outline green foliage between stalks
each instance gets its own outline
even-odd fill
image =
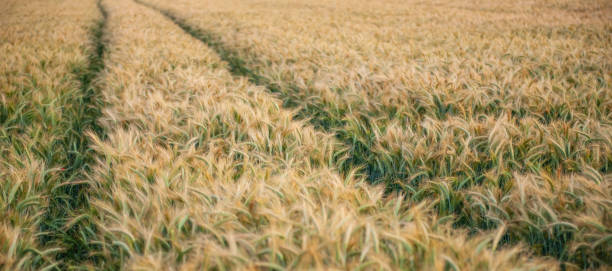
[[[0,80],[0,270],[65,269],[114,270],[300,270],[304,269],[365,270],[543,270],[609,269],[612,264],[612,56],[612,4],[602,0],[501,1],[447,0],[437,2],[344,0],[282,1],[144,0],[32,1],[24,4],[9,0],[0,10]]]

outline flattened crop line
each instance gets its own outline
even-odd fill
[[[282,106],[294,108],[301,107],[297,117],[310,118],[310,122],[318,129],[328,132],[332,132],[345,125],[345,121],[341,120],[346,110],[339,108],[332,110],[325,110],[338,106],[334,105],[312,102],[308,102],[304,100],[305,98],[300,96],[300,89],[296,86],[286,87],[284,88],[277,84],[272,82],[252,69],[248,67],[244,60],[239,57],[239,53],[231,49],[219,40],[220,38],[211,33],[195,27],[190,26],[184,19],[177,17],[168,11],[162,10],[155,6],[138,0],[133,0],[137,3],[157,11],[169,19],[191,36],[204,43],[218,54],[223,61],[227,62],[229,66],[229,70],[233,75],[245,77],[253,84],[266,87],[270,92],[278,94],[285,104]]]
[[[155,10],[172,21],[191,36],[202,42],[215,51],[223,61],[228,62],[229,70],[233,75],[245,77],[253,84],[265,87],[269,91],[279,95],[285,107],[299,109],[296,118],[301,119],[307,119],[316,129],[335,134],[340,141],[344,143],[345,147],[336,153],[336,164],[340,171],[345,175],[355,168],[360,168],[362,174],[366,175],[371,182],[376,183],[385,182],[389,191],[398,188],[386,181],[392,179],[402,179],[410,175],[403,169],[399,172],[382,170],[377,166],[375,161],[381,158],[378,154],[372,152],[367,143],[344,131],[347,122],[344,118],[349,109],[344,105],[331,104],[313,101],[303,94],[302,90],[296,86],[283,87],[258,74],[255,70],[249,68],[245,61],[239,57],[239,53],[225,45],[220,38],[209,32],[190,25],[183,19],[176,16],[170,12],[161,9],[151,4],[137,0],[133,0],[137,3]]]
[[[235,51],[230,49],[221,42],[219,38],[213,35],[213,34],[191,26],[184,20],[175,16],[171,13],[167,11],[159,9],[159,8],[151,4],[143,2],[139,0],[133,0],[137,3],[152,9],[160,13],[168,18],[191,36],[204,43],[218,54],[222,60],[228,63],[230,72],[237,76],[243,76],[249,79],[249,81],[257,85],[264,86],[274,92],[279,92],[279,86],[272,84],[262,76],[259,75],[255,72],[247,67],[244,61],[238,57],[238,53]]]
[[[97,124],[97,120],[101,113],[101,101],[98,97],[98,90],[92,83],[104,66],[103,57],[105,50],[105,45],[103,41],[104,31],[107,19],[107,14],[100,0],[96,3],[102,16],[92,27],[90,32],[93,51],[88,55],[88,64],[74,67],[73,72],[80,82],[80,89],[70,97],[70,104],[64,110],[65,117],[62,126],[67,130],[58,144],[64,153],[66,161],[60,178],[64,181],[50,192],[50,198],[49,207],[45,215],[45,221],[41,227],[46,234],[41,237],[41,242],[58,246],[63,249],[55,256],[60,263],[61,269],[84,262],[89,259],[92,246],[88,241],[90,237],[95,236],[95,229],[86,214],[89,207],[88,184],[79,181],[84,177],[95,154],[89,146],[89,141],[84,133],[91,131],[104,138],[103,129]]]
[[[246,62],[240,58],[239,52],[230,48],[223,43],[219,37],[212,33],[196,27],[192,27],[187,21],[166,10],[161,9],[154,5],[138,0],[133,1],[157,11],[167,17],[190,35],[204,43],[218,54],[222,60],[228,63],[230,72],[234,75],[246,77],[252,83],[266,88],[271,92],[279,95],[285,108],[298,108],[296,119],[307,119],[316,129],[331,133],[345,146],[341,149],[336,150],[335,157],[335,163],[340,172],[344,175],[350,174],[354,169],[360,169],[357,173],[367,177],[370,183],[384,183],[387,192],[398,190],[413,191],[413,188],[405,189],[413,184],[403,185],[396,184],[395,180],[405,180],[417,172],[414,168],[408,168],[408,162],[397,152],[389,154],[374,151],[374,146],[376,139],[374,131],[376,128],[370,126],[364,118],[365,115],[380,115],[380,112],[364,112],[359,121],[364,125],[353,129],[347,129],[350,125],[345,118],[349,111],[357,112],[357,105],[335,104],[318,101],[307,95],[305,91],[296,85],[290,84],[286,86],[281,86],[258,74],[256,70],[249,68]],[[414,180],[420,181],[420,177]]]

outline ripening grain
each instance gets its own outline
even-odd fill
[[[147,4],[165,13],[208,43],[237,67],[233,72],[244,75],[278,93],[285,105],[298,108],[298,116],[308,120],[318,129],[331,132],[345,145],[344,154],[348,159],[337,165],[346,173],[356,168],[372,182],[386,184],[388,190],[403,190],[414,203],[433,198],[439,216],[453,215],[454,225],[476,231],[487,229],[504,229],[507,243],[527,243],[536,254],[553,256],[581,267],[605,266],[612,262],[611,174],[612,164],[612,7],[609,1],[447,1],[428,2],[398,1],[274,1],[260,2],[236,1],[146,0]],[[538,192],[518,199],[527,183]]]
[[[90,128],[89,115],[79,71],[87,69],[91,47],[88,30],[100,16],[94,1],[3,1],[0,12],[0,211],[0,270],[31,270],[56,266],[64,261],[55,257],[68,250],[66,231],[71,227],[65,226],[66,221],[74,214],[71,205],[79,195],[75,192],[70,194],[65,190],[77,182],[76,177],[82,169],[80,160],[87,151],[81,140],[80,131]]]
[[[547,270],[610,269],[612,259],[612,2],[604,0],[441,0],[437,1],[359,0],[226,0],[74,0],[26,1],[7,0],[0,3],[0,270],[362,270]]]
[[[108,12],[108,53],[101,81],[106,104],[102,121],[108,136],[105,141],[94,137],[96,151],[102,154],[90,177],[95,189],[92,200],[99,236],[94,242],[102,244],[100,262],[114,268],[138,269],[323,269],[440,269],[453,267],[484,270],[504,270],[511,266],[521,269],[542,268],[550,261],[534,258],[528,260],[518,247],[495,250],[500,238],[499,232],[485,232],[469,239],[464,230],[453,230],[447,222],[437,219],[425,201],[419,205],[410,204],[399,195],[384,195],[382,187],[373,187],[349,175],[342,179],[330,165],[339,143],[330,135],[320,132],[293,118],[293,113],[279,106],[280,102],[260,87],[252,86],[244,79],[233,78],[215,53],[158,13],[131,2],[109,0],[103,2]]]

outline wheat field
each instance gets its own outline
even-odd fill
[[[354,0],[227,0],[5,0],[0,3],[0,215],[0,270],[609,270],[612,266],[612,2],[601,0],[500,0],[376,1]]]

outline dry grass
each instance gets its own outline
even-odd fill
[[[0,56],[8,61],[0,62],[0,151],[2,155],[0,193],[0,269],[65,269],[194,270],[259,269],[476,270],[606,269],[612,265],[612,34],[612,5],[606,1],[418,1],[285,1],[101,0],[99,10],[94,1],[1,2],[0,6]]]

